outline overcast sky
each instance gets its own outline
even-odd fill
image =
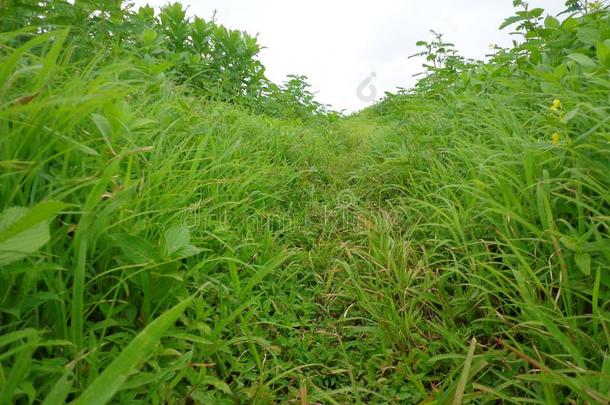
[[[259,42],[266,47],[261,53],[260,57],[267,70],[267,76],[276,83],[282,83],[288,74],[302,74],[308,76],[319,101],[330,105],[336,110],[356,111],[370,104],[374,94],[378,98],[398,87],[410,87],[415,81],[412,75],[421,71],[421,59],[408,59],[409,55],[417,52],[416,41],[431,39],[430,28],[444,33],[446,41],[454,42],[462,55],[473,58],[483,58],[490,50],[491,43],[507,46],[511,43],[510,30],[499,31],[498,27],[513,11],[511,0],[311,0],[307,1],[279,0],[182,0],[190,15],[197,15],[207,20],[217,11],[217,21],[229,28],[248,31],[252,35],[259,34]],[[560,12],[566,0],[530,0],[530,5],[544,7],[551,15]],[[155,6],[166,4],[168,0],[134,0],[137,6],[148,4]]]

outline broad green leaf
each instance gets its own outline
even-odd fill
[[[46,201],[38,204],[32,208],[16,207],[8,208],[0,214],[0,265],[6,265],[23,258],[35,252],[46,243],[50,238],[48,222],[53,217],[67,205],[63,203],[54,201]]]
[[[111,237],[114,241],[116,246],[120,248],[124,255],[134,264],[143,264],[149,262],[156,261],[159,257],[158,248],[146,240],[137,236],[126,234],[116,234]]]
[[[578,239],[573,237],[564,236],[559,239],[562,244],[569,250],[573,252],[581,253],[583,250],[583,243],[582,241]]]
[[[580,53],[573,53],[569,55],[568,54],[568,58],[573,60],[579,64],[583,66],[591,68],[595,68],[597,67],[597,63],[592,59],[590,57]]]
[[[537,18],[541,16],[544,12],[544,9],[542,8],[534,8],[529,11],[528,16],[530,18]]]
[[[598,42],[600,38],[600,34],[599,30],[595,27],[591,26],[584,26],[577,29],[577,38],[582,42],[588,46],[594,46]]]
[[[182,314],[191,303],[192,298],[188,298],[164,313],[152,322],[132,340],[112,362],[91,384],[82,395],[70,403],[73,405],[103,405],[108,403],[125,382],[129,376],[152,352],[159,341],[165,333],[175,322]]]
[[[189,244],[190,242],[190,231],[185,225],[177,225],[167,230],[164,235],[166,257],[171,257],[186,258],[198,254],[201,250]]]
[[[165,62],[153,65],[148,68],[151,75],[158,75],[166,71],[171,68],[174,64],[170,61]]]
[[[164,236],[166,251],[166,256],[171,256],[178,251],[183,248],[190,244],[190,231],[186,226],[182,225],[178,225],[168,229],[165,233]]]
[[[558,28],[560,27],[560,23],[558,19],[550,15],[546,17],[544,23],[546,28],[553,29]]]
[[[597,56],[601,64],[608,68],[610,68],[610,39],[606,39],[606,40],[598,42],[597,45]]]

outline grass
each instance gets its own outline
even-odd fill
[[[65,30],[48,32],[14,47],[15,33],[3,33],[0,76],[0,328],[0,403],[246,403],[263,404],[280,403],[607,403],[610,399],[609,315],[610,135],[607,70],[595,79],[575,68],[564,87],[550,93],[517,75],[490,76],[485,83],[496,91],[415,92],[391,99],[353,116],[333,120],[274,118],[241,106],[201,98],[187,86],[118,57],[114,60],[92,57],[74,62],[75,44],[67,43]]]

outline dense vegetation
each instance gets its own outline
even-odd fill
[[[439,35],[420,43],[427,71],[415,88],[388,95],[381,103],[351,117],[341,117],[315,101],[304,77],[295,75],[281,87],[266,80],[256,38],[199,18],[188,18],[180,4],[170,4],[157,13],[149,7],[131,11],[122,1],[0,0],[0,403],[79,404],[128,403],[174,404],[293,403],[609,403],[610,397],[610,9],[603,3],[571,0],[557,19],[516,0],[518,11],[503,24],[520,36],[511,49],[497,49],[488,62],[465,60]]]

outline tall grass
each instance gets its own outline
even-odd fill
[[[0,36],[0,386],[0,403],[258,403],[607,403],[610,399],[609,317],[610,128],[607,91],[610,81],[603,48],[608,34],[608,10],[600,6],[558,22],[531,10],[512,19],[534,34],[513,50],[502,50],[488,63],[465,62],[454,54],[447,65],[436,65],[416,90],[391,96],[375,107],[351,117],[316,116],[297,100],[310,95],[298,80],[290,85],[297,98],[267,98],[274,116],[255,113],[251,105],[214,101],[174,74],[162,75],[137,61],[128,44],[113,42],[111,53],[92,54],[74,39],[74,30],[56,27],[40,13],[44,28],[35,35],[17,19]]]

